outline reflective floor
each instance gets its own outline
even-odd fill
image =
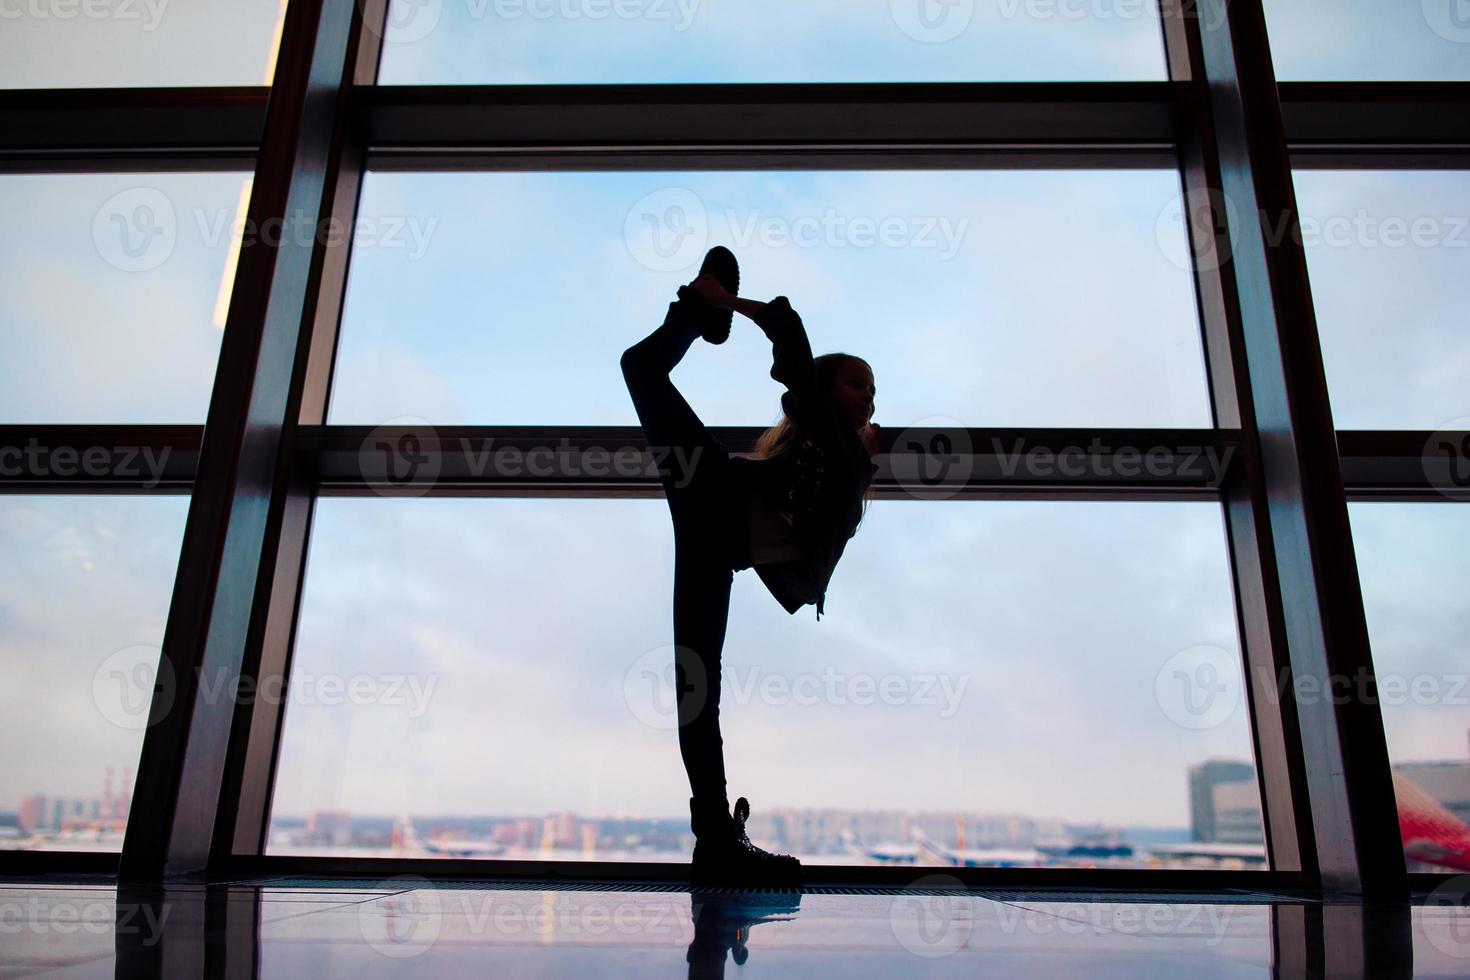
[[[765,976],[1148,977],[1470,977],[1470,916],[1463,890],[1437,893],[1411,907],[1328,904],[1247,893],[1157,896],[963,891],[939,875],[906,888],[818,888],[799,893],[694,890],[631,883],[543,885],[430,880],[406,874],[378,881],[282,878],[158,889],[121,889],[105,880],[0,879],[0,977],[194,976],[285,977],[572,976]]]

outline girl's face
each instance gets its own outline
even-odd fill
[[[867,365],[858,360],[844,360],[836,369],[833,376],[833,394],[840,412],[850,425],[859,429],[867,425],[873,413],[876,390],[873,374]]]

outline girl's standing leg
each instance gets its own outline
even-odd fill
[[[698,541],[676,529],[673,608],[675,660],[680,749],[695,800],[713,807],[727,808],[723,744],[719,723],[720,673],[733,574],[727,561],[715,554],[706,542]]]
[[[700,333],[688,299],[670,305],[666,320],[653,333],[624,352],[621,366],[650,450],[663,464],[659,471],[673,519],[675,538],[673,617],[680,748],[693,794],[700,805],[719,806],[725,802],[723,744],[719,729],[720,666],[733,575],[730,552],[732,514],[729,508],[731,471],[730,459],[668,377]]]

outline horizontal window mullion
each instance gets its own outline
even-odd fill
[[[203,425],[0,425],[0,493],[137,492],[179,493],[192,491],[203,432]]]
[[[372,149],[382,157],[472,158],[474,151],[635,148],[687,152],[718,143],[771,154],[820,144],[834,152],[875,147],[917,150],[938,144],[1014,152],[1011,164],[1041,166],[1076,155],[1154,151],[1175,141],[1178,115],[1193,99],[1189,86],[1163,82],[970,83],[546,86],[388,86],[362,89],[356,96],[368,121]],[[205,88],[36,90],[0,91],[0,169],[101,167],[163,169],[231,167],[254,157],[264,122],[268,88]],[[1296,83],[1279,86],[1289,146],[1304,166],[1375,166],[1388,156],[1408,154],[1422,165],[1450,165],[1470,148],[1470,83]]]
[[[696,464],[676,448],[650,450],[638,427],[326,426],[304,430],[298,450],[326,494],[374,493],[386,496],[444,494],[657,496],[660,469],[673,473]],[[1166,499],[1214,495],[1241,460],[1238,434],[1221,430],[988,429],[915,427],[890,433],[874,479],[877,496],[927,499],[998,494],[1031,498],[1133,495],[1135,490],[1164,495]],[[760,427],[711,427],[712,434],[729,453],[752,452]]]

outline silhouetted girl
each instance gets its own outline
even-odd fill
[[[876,390],[870,366],[860,358],[840,352],[813,358],[803,324],[783,295],[766,304],[738,297],[738,267],[731,251],[718,245],[708,252],[697,279],[679,289],[662,325],[623,353],[620,363],[647,442],[656,459],[678,461],[659,472],[671,511],[675,540],[673,618],[680,746],[691,787],[691,825],[696,837],[691,881],[790,883],[800,878],[800,864],[794,857],[772,854],[751,845],[744,829],[750,805],[739,797],[732,817],[727,798],[719,721],[720,665],[734,571],[752,567],[789,614],[814,603],[820,620],[831,574],[861,520],[873,474],[878,428],[870,422]],[[692,410],[668,377],[698,335],[717,345],[729,337],[734,310],[754,320],[774,346],[771,377],[785,385],[782,420],[759,438],[753,459],[728,454]]]

